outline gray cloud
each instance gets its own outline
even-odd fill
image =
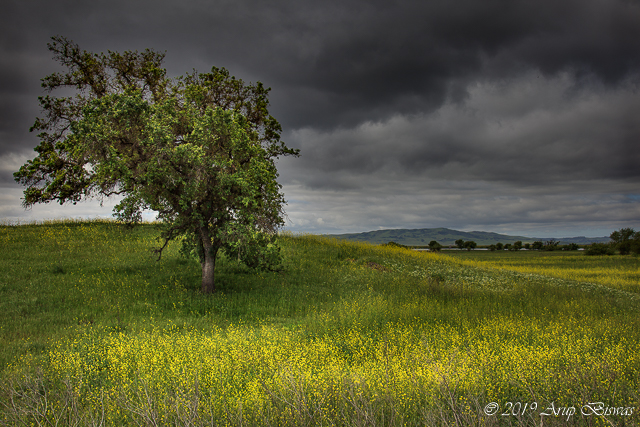
[[[171,76],[222,65],[239,77],[272,86],[271,111],[283,124],[287,144],[302,149],[301,159],[283,159],[279,163],[293,229],[358,231],[382,227],[450,226],[502,231],[533,230],[600,230],[632,225],[640,219],[638,191],[640,180],[640,122],[640,2],[633,0],[559,0],[538,2],[503,0],[444,2],[327,0],[322,2],[273,1],[267,2],[186,0],[181,2],[104,0],[85,2],[67,1],[10,2],[3,7],[0,29],[0,183],[11,197],[1,199],[0,213],[6,217],[17,216],[19,187],[12,183],[11,170],[27,158],[38,139],[26,131],[38,113],[39,79],[58,69],[45,46],[51,35],[62,34],[89,51],[154,49],[167,52],[166,65]]]
[[[299,174],[297,180],[314,179],[309,170],[320,170],[333,173],[343,170],[350,174],[384,174],[437,177],[454,180],[477,179],[492,181],[550,183],[558,180],[619,179],[637,181],[640,174],[640,152],[637,148],[640,137],[640,125],[635,118],[640,114],[640,98],[632,82],[614,89],[603,87],[576,90],[572,75],[565,73],[550,79],[540,78],[533,72],[504,81],[476,83],[468,88],[469,96],[465,103],[448,103],[433,112],[409,116],[397,115],[385,121],[364,123],[352,128],[324,131],[305,128],[291,133],[289,137],[294,144],[301,146],[304,155],[298,162],[299,171],[306,170],[308,174]]]
[[[332,233],[365,231],[384,228],[450,227],[465,230],[487,230],[515,234],[564,237],[583,235],[597,236],[610,234],[613,225],[637,227],[637,219],[640,214],[640,205],[624,192],[637,193],[637,185],[624,185],[611,181],[594,182],[576,181],[566,182],[554,188],[534,186],[524,188],[503,183],[435,180],[417,178],[397,182],[371,177],[368,187],[352,190],[320,189],[310,192],[304,187],[293,185],[285,186],[285,192],[289,195],[290,205],[287,211],[290,221],[289,228],[295,231],[326,232]]]

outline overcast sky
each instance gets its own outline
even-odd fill
[[[288,230],[319,233],[359,232],[387,228],[446,228],[498,232],[538,237],[602,236],[622,227],[640,228],[640,0],[547,0],[369,1],[343,0],[304,1],[192,0],[167,1],[105,0],[83,1],[5,0],[0,7],[0,219],[25,221],[48,218],[110,216],[115,201],[100,207],[97,201],[67,206],[48,204],[25,211],[20,206],[22,189],[11,176],[25,161],[34,157],[38,138],[27,131],[39,114],[40,79],[59,69],[46,48],[51,36],[63,35],[91,52],[155,49],[166,52],[165,66],[172,77],[195,69],[205,72],[215,65],[246,81],[260,81],[272,88],[270,113],[282,123],[286,145],[301,149],[301,157],[279,160],[280,181],[287,200]]]

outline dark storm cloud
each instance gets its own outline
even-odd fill
[[[259,80],[271,87],[271,113],[282,123],[288,145],[302,149],[301,159],[284,159],[279,163],[292,220],[299,226],[348,230],[358,224],[371,228],[382,226],[496,226],[507,232],[511,223],[529,224],[534,228],[543,223],[565,224],[582,218],[582,224],[601,224],[605,207],[616,207],[616,221],[627,226],[633,217],[640,218],[636,188],[640,183],[640,123],[640,2],[633,0],[561,0],[532,2],[527,0],[445,1],[356,1],[350,0],[253,2],[237,0],[213,1],[150,1],[99,0],[90,2],[45,0],[27,2],[11,1],[3,6],[0,33],[0,185],[8,189],[2,202],[16,212],[19,194],[10,174],[32,154],[37,138],[26,131],[38,114],[39,79],[58,69],[46,47],[50,36],[62,34],[92,52],[153,49],[167,52],[166,65],[170,76],[180,75],[194,68],[206,72],[212,65],[228,67],[232,74],[249,81]],[[576,217],[567,214],[567,202],[575,204]]]
[[[468,99],[462,104],[449,103],[432,112],[413,116],[397,116],[382,122],[367,122],[356,127],[325,132],[312,129],[303,129],[291,134],[289,139],[302,146],[304,155],[297,163],[300,172],[298,180],[320,188],[332,185],[330,181],[319,181],[307,171],[317,169],[334,174],[343,171],[347,175],[362,175],[379,174],[435,177],[457,180],[473,179],[550,185],[559,180],[616,179],[637,182],[640,177],[640,149],[640,124],[636,118],[640,112],[640,98],[631,83],[612,90],[601,85],[598,89],[575,92],[573,76],[566,73],[548,81],[531,74],[503,83],[487,82],[470,87]]]
[[[557,0],[552,2],[506,1],[417,2],[413,1],[341,1],[315,2],[246,2],[240,1],[128,2],[120,1],[74,2],[15,2],[9,14],[18,16],[3,33],[9,45],[43,49],[46,37],[58,33],[69,36],[91,51],[154,48],[168,51],[167,61],[176,74],[213,65],[223,65],[278,88],[287,99],[286,105],[278,106],[292,126],[350,126],[364,120],[379,120],[398,113],[409,113],[437,107],[449,97],[464,98],[466,83],[485,73],[508,75],[520,69],[535,68],[549,76],[571,67],[614,85],[638,67],[640,44],[640,6],[634,2]],[[21,25],[29,24],[29,34]]]
[[[327,120],[332,125],[350,125],[358,121],[383,119],[393,114],[423,111],[440,105],[449,97],[464,99],[465,85],[481,76],[509,76],[522,70],[536,69],[548,77],[565,70],[574,69],[585,75],[592,75],[609,84],[615,84],[637,69],[640,44],[639,8],[637,4],[610,2],[536,2],[387,2],[366,7],[359,3],[346,3],[346,13],[327,16],[318,11],[319,19],[327,25],[319,29],[321,39],[302,62],[290,56],[288,62],[278,62],[281,72],[300,87],[311,86],[334,99],[315,121]],[[307,125],[301,117],[297,125]]]

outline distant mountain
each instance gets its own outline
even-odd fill
[[[573,243],[580,244],[603,243],[608,243],[612,240],[607,236],[603,237],[588,237],[580,236],[578,237],[568,237],[557,239],[555,240],[559,240],[561,244],[566,244]],[[546,241],[544,239],[535,239],[539,240]],[[550,239],[545,239],[548,240]]]
[[[560,238],[540,238],[506,235],[497,233],[477,231],[466,232],[442,228],[430,228],[426,229],[389,229],[358,233],[339,234],[327,236],[342,239],[380,244],[392,242],[410,246],[427,246],[432,239],[444,246],[454,245],[455,240],[474,241],[479,245],[490,245],[500,242],[504,244],[519,241],[526,243],[531,243],[535,241],[548,241],[552,239],[558,241],[562,244],[574,243],[578,244],[601,243],[609,242],[609,237],[596,237],[592,238],[584,237]]]

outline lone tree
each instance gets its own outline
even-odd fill
[[[428,245],[431,251],[438,252],[442,249],[442,245],[437,242],[438,241],[433,240],[429,242],[429,245]]]
[[[202,268],[202,292],[211,294],[215,289],[214,269],[217,255],[223,250],[254,268],[272,268],[278,264],[280,257],[274,234],[283,225],[284,203],[274,159],[284,155],[298,155],[299,151],[287,147],[280,139],[281,126],[268,112],[268,90],[261,83],[247,84],[231,75],[223,68],[213,67],[210,73],[193,72],[175,79],[167,78],[165,69],[160,67],[165,55],[154,51],[95,54],[82,50],[71,41],[59,36],[47,45],[55,58],[67,71],[42,78],[42,85],[48,94],[39,98],[44,117],[36,119],[30,131],[39,131],[40,145],[36,147],[37,157],[24,165],[14,175],[14,179],[25,186],[23,205],[27,208],[37,203],[57,201],[61,204],[97,197],[101,200],[112,195],[122,195],[123,199],[114,209],[115,217],[129,224],[140,223],[143,209],[157,210],[161,226],[160,238],[165,241],[156,251],[159,257],[170,240],[183,237],[184,251],[198,253]],[[75,88],[76,96],[56,97],[48,95],[57,88]]]

